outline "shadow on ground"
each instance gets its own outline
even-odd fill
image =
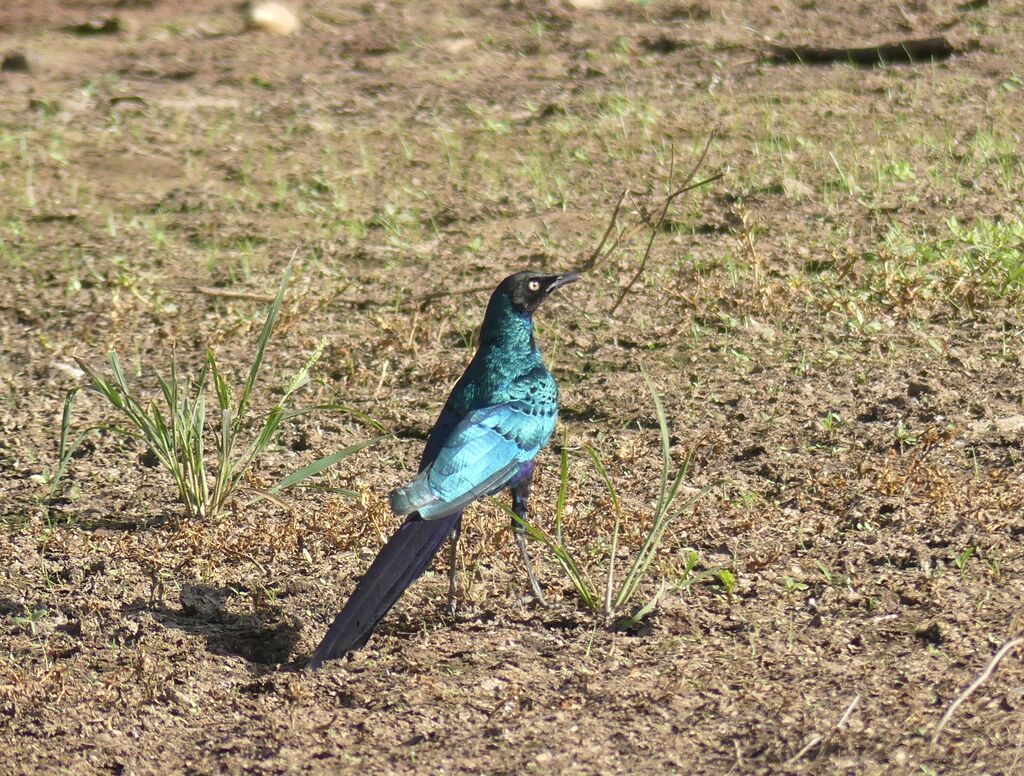
[[[180,597],[181,607],[177,609],[164,606],[153,609],[154,617],[167,627],[202,636],[206,641],[207,649],[214,654],[239,656],[252,663],[263,665],[269,665],[287,662],[300,638],[302,624],[281,614],[281,607],[273,605],[264,606],[257,612],[237,612],[231,610],[231,599],[238,597],[238,591],[226,586],[185,583],[182,587]]]

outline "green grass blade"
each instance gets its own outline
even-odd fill
[[[609,553],[609,560],[606,584],[605,599],[605,608],[604,612],[606,616],[611,616],[614,610],[613,599],[615,572],[615,567],[621,523],[620,517],[617,513],[616,515],[613,527],[613,532],[611,546]]]
[[[151,409],[145,425],[140,425],[140,429],[144,434],[147,443],[159,459],[168,461],[168,465],[178,460],[178,452],[175,438],[159,407],[155,405]]]
[[[319,474],[341,460],[381,441],[391,435],[382,435],[358,443],[323,457],[299,469],[285,477],[268,489],[269,493],[276,493],[295,486],[310,478]]]
[[[236,479],[233,455],[235,436],[235,425],[230,408],[222,408],[220,412],[221,420],[218,440],[217,463],[217,470],[214,490],[211,499],[212,512],[216,513],[229,496],[232,484]]]
[[[89,429],[81,433],[69,444],[68,440],[71,422],[71,413],[75,397],[81,389],[81,385],[66,392],[62,415],[58,452],[58,466],[52,480],[48,499],[52,500],[58,490],[68,462],[75,449],[80,445]]]
[[[108,354],[108,358],[115,381],[122,394],[126,395],[130,395],[128,388],[126,379],[121,368],[119,360],[115,351],[111,350]]]
[[[280,310],[293,267],[295,252],[293,254],[287,265],[277,293],[272,303],[257,343],[255,355],[248,377],[237,406],[235,423],[238,424],[242,422],[253,389],[273,330]]]
[[[608,492],[613,509],[617,515],[621,515],[621,510],[615,487],[603,464],[603,462],[594,448],[587,446],[586,449],[589,455],[605,485]]]
[[[105,398],[116,408],[120,410],[124,409],[120,396],[115,388],[98,372],[89,364],[80,358],[76,357],[75,359],[79,366],[86,374],[90,383],[89,388],[98,393]]]
[[[670,515],[669,509],[681,485],[689,466],[690,455],[669,484],[669,473],[671,466],[670,436],[663,405],[653,383],[645,373],[644,378],[654,401],[660,432],[662,451],[662,474],[658,500],[655,506],[653,521],[644,543],[634,558],[613,603],[616,610],[627,604],[636,593],[657,553],[669,523],[677,515]]]
[[[568,452],[566,442],[566,434],[563,433],[560,461],[560,485],[556,505],[555,528],[555,540],[559,546],[563,545],[562,538],[562,524],[567,493],[568,483]]]
[[[254,459],[267,449],[280,429],[283,417],[284,408],[277,404],[267,415],[256,438],[250,444],[246,451],[241,457],[237,465],[240,470],[248,467]]]
[[[214,352],[209,348],[207,348],[206,355],[206,362],[213,377],[215,393],[219,409],[225,410],[231,406],[230,387],[220,370],[217,364]]]
[[[66,394],[62,414],[61,429],[58,452],[58,459],[63,462],[66,458],[68,454],[67,449],[67,441],[70,430],[70,425],[71,413],[75,397],[81,389],[81,386],[70,389]]]
[[[167,406],[170,409],[176,406],[177,402],[177,398],[174,387],[165,380],[159,372],[155,372],[156,379]],[[175,372],[172,367],[172,383],[176,378]]]
[[[659,425],[663,453],[662,470],[659,496],[657,504],[660,509],[665,499],[668,482],[671,459],[669,452],[670,448],[670,438],[663,406],[656,387],[645,372],[643,376],[654,402]]]
[[[295,491],[295,490],[310,491],[338,495],[347,498],[354,499],[358,499],[360,495],[358,491],[348,488],[334,487],[313,482],[304,482],[293,486],[289,489]],[[271,493],[268,489],[267,493]]]
[[[585,571],[581,569],[567,548],[562,544],[554,540],[543,531],[517,515],[502,503],[502,508],[520,525],[524,527],[529,538],[540,543],[548,548],[567,576],[585,606],[592,611],[601,612],[601,604],[596,588]]]
[[[667,583],[662,581],[658,590],[652,598],[639,608],[627,619],[619,626],[625,629],[634,627],[640,624],[655,609],[667,587]]]
[[[230,386],[218,366],[214,352],[208,348],[206,354],[206,362],[212,375],[220,418],[220,429],[217,439],[217,466],[213,494],[210,498],[214,513],[227,497],[230,485],[233,480],[233,457],[235,436],[235,420],[231,408],[231,393]]]
[[[621,523],[621,510],[615,487],[596,450],[587,445],[587,451],[594,465],[605,484],[613,509],[615,516],[605,589],[605,615],[610,616],[613,612],[613,598],[615,567]]]

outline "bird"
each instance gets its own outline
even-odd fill
[[[557,289],[582,279],[579,273],[547,274],[529,270],[509,275],[496,287],[488,302],[475,355],[451,391],[427,439],[416,478],[389,493],[390,510],[405,519],[377,555],[307,663],[312,670],[365,645],[379,621],[422,574],[448,538],[452,538],[448,602],[454,603],[455,552],[464,509],[476,500],[510,489],[514,514],[526,521],[536,457],[551,437],[557,420],[559,395],[556,381],[544,363],[536,341],[532,317],[543,301]],[[523,525],[513,518],[512,527],[534,596],[543,603],[543,594],[529,558]]]

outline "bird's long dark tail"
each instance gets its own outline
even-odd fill
[[[414,515],[407,518],[381,550],[357,586],[341,612],[336,618],[309,661],[308,668],[318,669],[325,661],[339,657],[365,644],[377,623],[397,601],[408,587],[424,573],[433,558],[461,520],[460,512],[437,520],[423,520]]]

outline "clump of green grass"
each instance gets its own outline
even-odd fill
[[[146,401],[130,387],[115,351],[108,354],[109,375],[103,374],[82,359],[76,359],[88,378],[88,384],[74,388],[66,395],[61,425],[58,468],[50,492],[55,495],[72,454],[90,432],[105,430],[144,441],[154,458],[171,474],[188,517],[217,517],[245,482],[247,472],[274,441],[284,422],[315,411],[342,411],[353,414],[380,430],[380,426],[363,414],[342,405],[331,404],[304,408],[290,407],[291,396],[309,381],[309,373],[321,356],[327,340],[321,341],[284,389],[281,399],[263,416],[253,418],[250,403],[293,267],[289,263],[263,326],[246,382],[236,398],[212,351],[208,348],[197,377],[182,377],[173,359],[169,377],[156,373],[160,396]],[[104,397],[118,413],[123,425],[104,423],[87,428],[71,439],[71,416],[75,397],[83,387]],[[259,494],[273,499],[273,494],[302,484],[337,462],[380,440],[380,435],[323,457],[293,472]],[[215,399],[216,415],[209,423],[206,409],[211,388]],[[206,442],[211,436],[214,450],[211,463]]]
[[[689,509],[707,492],[706,488],[680,501],[680,490],[689,468],[692,454],[672,473],[673,468],[668,427],[661,399],[653,383],[644,375],[645,380],[654,402],[660,430],[662,453],[662,468],[658,498],[654,505],[653,518],[643,543],[633,557],[621,579],[615,572],[622,513],[615,486],[596,450],[588,447],[587,452],[608,493],[614,519],[604,578],[600,587],[566,547],[562,535],[562,524],[568,488],[568,453],[566,445],[562,446],[559,493],[556,504],[554,536],[510,513],[526,530],[530,538],[543,544],[551,553],[567,577],[586,608],[625,628],[637,625],[653,611],[668,586],[663,580],[654,595],[638,606],[633,606],[630,614],[622,615],[631,606],[646,578],[669,525],[678,517]],[[685,577],[690,577],[698,555],[692,551],[688,556]],[[686,585],[685,581],[675,589]]]
[[[899,265],[899,273],[906,276],[904,284],[914,279],[922,287],[937,286],[952,301],[964,297],[968,302],[978,301],[987,297],[1004,298],[1024,289],[1024,212],[996,221],[979,217],[969,224],[961,224],[954,216],[947,220],[948,236],[921,239],[907,234],[895,226],[887,235],[882,246],[882,258],[895,260]]]
[[[1014,218],[998,221],[981,218],[968,225],[962,225],[952,216],[946,223],[953,237],[954,248],[972,270],[992,278],[998,294],[1003,297],[1012,289],[1018,289],[1024,285],[1024,212]]]

